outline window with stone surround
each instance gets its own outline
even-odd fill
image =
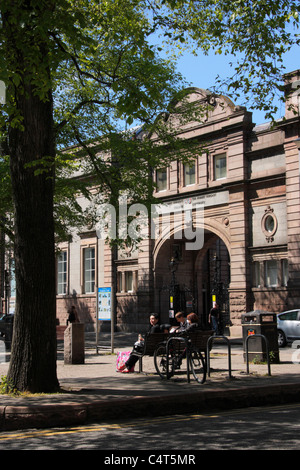
[[[161,168],[163,169],[156,170],[156,182],[157,190],[158,192],[167,190],[167,168]]]
[[[60,295],[66,295],[67,293],[67,285],[68,263],[68,259],[67,252],[68,251],[64,250],[58,254],[57,259],[57,294]]]
[[[288,258],[281,258],[282,255],[271,259],[267,259],[256,261],[254,260],[252,264],[252,288],[261,288],[276,287],[280,286],[285,287],[288,285],[289,275]]]
[[[132,293],[136,291],[137,287],[136,285],[137,281],[137,271],[135,270],[123,270],[118,272],[118,277],[117,275],[118,281],[118,293]]]
[[[282,280],[282,284],[283,286],[287,286],[289,278],[288,260],[289,259],[282,259],[281,262]]]
[[[260,262],[257,262],[257,261],[253,263],[252,280],[253,287],[260,287],[261,285],[261,275]]]
[[[133,292],[133,273],[132,271],[128,271],[126,272],[125,273],[125,288],[126,292]]]
[[[183,164],[183,185],[186,186],[194,185],[196,180],[196,166],[194,161],[193,163]]]
[[[277,261],[276,259],[273,259],[265,261],[265,286],[268,287],[277,287],[278,285],[278,268]]]
[[[265,236],[267,241],[270,243],[274,241],[274,236],[277,230],[278,226],[278,221],[274,213],[274,210],[269,206],[268,206],[262,218],[261,225],[262,230]]]
[[[214,180],[218,180],[223,179],[227,177],[227,158],[225,153],[221,154],[214,155],[214,169],[213,167],[214,175]]]
[[[96,268],[95,247],[86,247],[88,248],[83,248],[83,265],[84,289],[84,293],[94,293],[95,291],[95,276]]]

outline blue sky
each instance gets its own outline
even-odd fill
[[[178,70],[191,85],[200,88],[209,89],[214,85],[216,76],[218,75],[222,78],[230,77],[232,72],[229,63],[235,61],[230,56],[214,55],[212,52],[208,57],[201,54],[197,57],[189,53],[185,53],[178,61]],[[285,56],[283,64],[286,68],[285,73],[300,69],[299,47],[294,47]],[[265,122],[264,112],[260,111],[253,111],[253,122],[260,124]],[[279,108],[280,110],[276,116],[276,120],[284,115],[284,104],[279,102]],[[241,105],[244,103],[235,101],[235,105]]]

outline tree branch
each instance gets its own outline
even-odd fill
[[[92,100],[84,100],[79,103],[70,111],[70,115],[75,114],[87,105],[92,104],[102,105],[107,104],[107,101],[103,101],[91,99]],[[58,132],[63,129],[63,128],[70,120],[66,118],[59,123],[55,126],[55,131]]]

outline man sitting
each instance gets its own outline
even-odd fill
[[[137,361],[138,361],[139,357],[136,353],[136,352],[140,352],[144,349],[145,340],[144,338],[140,336],[138,341],[135,343],[132,351],[128,359],[125,363],[119,370],[122,372],[129,372],[133,368]],[[156,313],[151,313],[150,316],[150,323],[149,328],[146,334],[146,336],[153,333],[157,333],[161,332],[161,329],[158,323],[159,321],[159,315]]]
[[[170,332],[170,333],[177,332],[175,333],[185,331],[188,325],[188,321],[187,320],[184,316],[183,312],[178,312],[175,314],[175,318],[176,320],[179,324],[179,326],[171,327]]]

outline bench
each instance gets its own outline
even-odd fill
[[[213,334],[213,330],[201,330],[196,329],[192,330],[188,330],[178,335],[184,338],[188,338],[191,342],[194,349],[197,349],[201,351],[201,352],[205,352],[207,348],[207,344],[208,340]]]
[[[197,349],[205,354],[205,359],[207,355],[207,344],[209,337],[213,335],[213,330],[192,330],[188,332],[183,332],[179,334],[173,333],[153,333],[146,336],[143,349],[140,351],[134,351],[134,355],[139,356],[139,372],[141,373],[143,369],[142,360],[143,356],[153,356],[156,348],[158,344],[165,342],[174,338],[188,338],[192,341],[193,348]],[[185,345],[184,341],[177,341],[180,348],[184,349]]]
[[[155,360],[155,364],[157,371],[162,378],[169,378],[173,376],[176,370],[180,368],[183,358],[186,358],[186,363],[187,379],[189,383],[191,371],[194,378],[198,383],[202,384],[205,382],[206,378],[208,358],[207,349],[208,341],[212,334],[213,331],[196,329],[189,329],[172,337],[167,340],[165,353],[160,354],[159,361]]]
[[[144,346],[142,350],[140,351],[134,351],[134,353],[133,354],[139,357],[139,372],[142,372],[142,360],[143,356],[153,356],[154,354],[155,349],[157,345],[158,344],[167,340],[170,334],[166,333],[154,333],[146,335],[144,342]]]
[[[204,353],[206,362],[207,362],[207,347],[208,339],[214,334],[213,330],[209,330],[191,329],[193,330],[188,330],[176,335],[170,335],[168,339],[170,344],[172,340],[178,352],[183,352],[186,347],[186,341],[188,340],[192,343],[192,348],[201,352]]]

